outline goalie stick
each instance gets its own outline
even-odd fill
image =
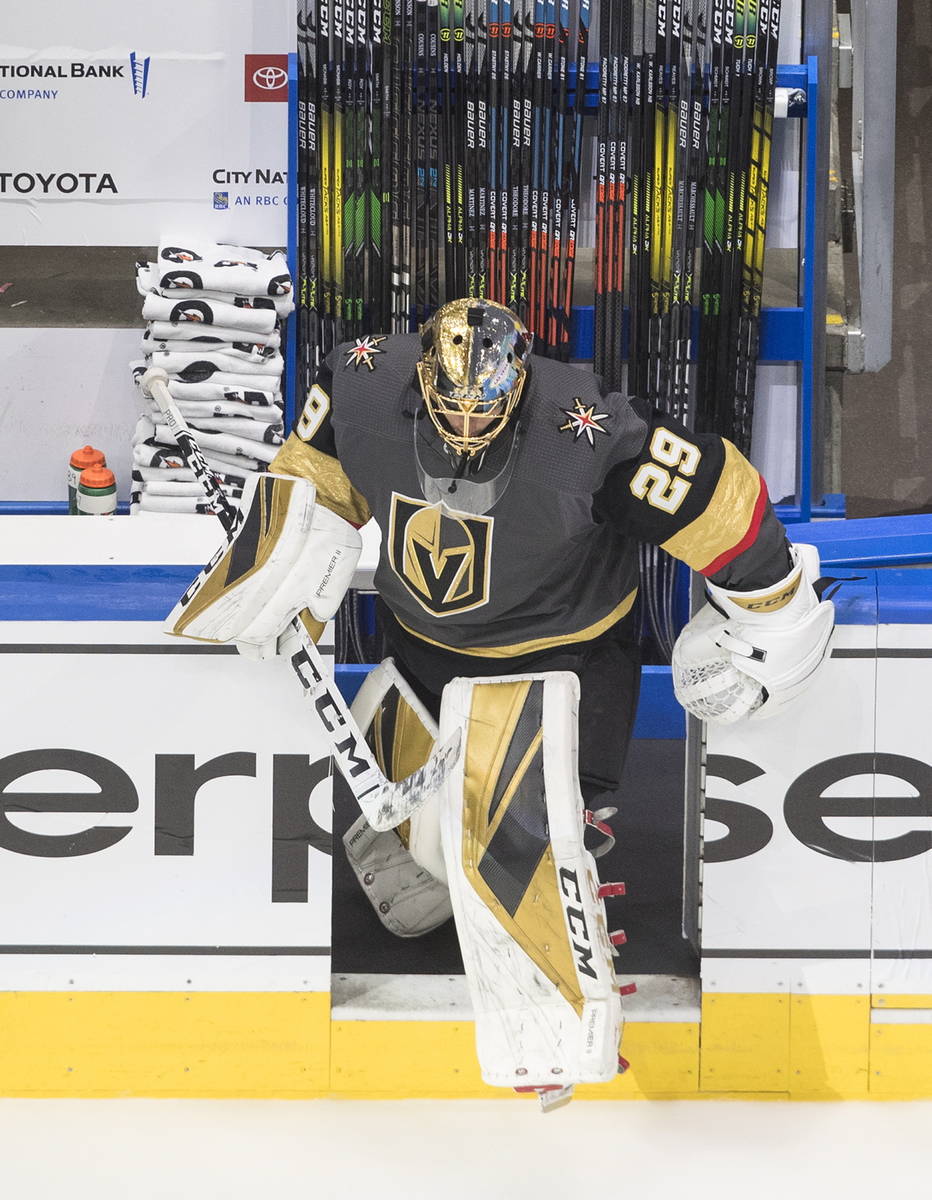
[[[297,638],[297,649],[290,654],[291,665],[305,693],[314,706],[336,762],[369,825],[377,831],[392,829],[407,819],[442,786],[459,756],[459,735],[434,751],[423,767],[398,782],[389,781],[379,767],[334,681],[326,677],[321,656],[302,618],[314,619],[306,609],[291,620],[287,630]],[[242,512],[230,503],[210,469],[167,387],[168,375],[159,368],[150,368],[141,379],[142,391],[154,399],[176,439],[183,458],[203,488],[211,508],[223,526],[229,545],[242,523]],[[190,597],[191,588],[181,602]]]

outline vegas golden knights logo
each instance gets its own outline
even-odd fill
[[[390,563],[410,591],[427,611],[437,616],[446,616],[470,610],[487,603],[489,598],[489,574],[493,519],[480,516],[452,515],[441,507],[393,493],[389,541]]]

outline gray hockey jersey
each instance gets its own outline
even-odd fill
[[[374,516],[383,534],[376,584],[399,623],[421,639],[456,651],[497,658],[594,638],[624,616],[635,602],[638,540],[653,541],[720,583],[751,588],[777,581],[788,568],[782,527],[773,515],[761,477],[733,446],[712,435],[695,435],[676,422],[619,393],[604,393],[593,372],[534,355],[514,427],[499,435],[484,459],[455,466],[425,415],[415,372],[421,342],[415,334],[365,338],[339,346],[323,364],[293,431],[269,469],[312,479],[320,502],[357,525]]]

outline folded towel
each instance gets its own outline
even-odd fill
[[[139,347],[146,359],[153,354],[187,354],[187,360],[210,358],[216,360],[216,355],[223,354],[227,356],[228,361],[245,362],[260,365],[271,360],[273,354],[277,354],[277,349],[266,350],[260,342],[209,342],[164,340],[160,341],[148,334],[144,334]]]
[[[244,342],[233,343],[217,341],[207,342],[200,340],[157,340],[145,334],[140,344],[140,351],[147,356],[157,352],[202,357],[207,354],[225,354],[231,358],[237,358],[247,362],[261,362],[264,348],[260,343]]]
[[[280,379],[255,380],[250,378],[246,384],[228,384],[221,381],[195,383],[169,378],[168,389],[171,396],[178,400],[229,400],[257,406],[284,405],[280,389]],[[134,360],[129,364],[134,382],[138,388],[148,367],[146,360]],[[255,386],[261,383],[263,387]]]
[[[137,481],[135,471],[133,477],[133,490],[150,495],[169,496],[187,496],[206,499],[204,488],[195,480],[189,481],[163,480]],[[243,486],[230,487],[222,485],[221,490],[228,498],[237,499],[241,497],[243,492]]]
[[[263,343],[249,340],[235,345],[231,343],[204,343],[194,340],[185,340],[177,344],[177,350],[167,351],[161,350],[149,326],[143,336],[143,352],[146,357],[153,353],[176,353],[188,356],[198,356],[216,362],[219,355],[225,355],[227,359],[248,364],[247,370],[256,365],[265,373],[280,374],[284,367],[282,356],[275,347],[269,348]]]
[[[178,410],[185,419],[191,421],[202,421],[206,419],[221,419],[236,418],[262,427],[271,426],[282,427],[282,409],[277,405],[252,405],[230,401],[192,401],[176,400]],[[151,402],[148,406],[151,415],[159,412],[157,405]]]
[[[150,468],[163,467],[169,469],[184,468],[184,460],[175,443],[160,443],[155,437],[138,439],[134,435],[133,446],[133,463],[140,467]],[[258,459],[211,450],[204,453],[205,460],[213,472],[228,473],[232,470],[236,473],[257,473],[260,469],[260,463]]]
[[[281,441],[272,444],[218,432],[198,430],[196,426],[192,426],[198,444],[205,454],[220,454],[234,464],[244,457],[268,463],[276,456]],[[154,439],[158,444],[170,446],[174,440],[174,434],[168,425],[155,423]]]
[[[136,273],[136,284],[138,293],[144,297],[151,294],[162,295],[169,299],[180,298],[183,294],[185,301],[204,300],[212,303],[216,301],[234,305],[243,300],[257,308],[263,308],[270,304],[279,317],[287,317],[294,309],[294,302],[291,295],[267,297],[259,296],[246,296],[236,293],[197,289],[173,290],[160,288],[158,281],[158,268],[156,264],[138,263]]]
[[[193,386],[200,388],[213,387],[222,391],[239,390],[246,392],[254,391],[277,397],[280,391],[280,376],[254,374],[250,375],[220,370],[212,364],[207,364],[198,359],[197,370],[168,371],[170,394],[178,396],[172,387]],[[144,361],[140,367],[133,366],[134,381],[138,384],[150,364]]]
[[[253,385],[264,389],[266,385],[260,379],[280,378],[284,364],[281,354],[274,350],[270,356],[254,361],[247,356],[240,357],[232,354],[186,354],[155,351],[147,357],[150,366],[163,368],[169,375],[186,382],[199,383],[210,381],[217,382],[232,382],[231,376],[237,376],[236,385],[240,385],[240,379],[248,380],[245,386]]]
[[[227,434],[233,437],[242,438],[249,442],[259,442],[272,447],[282,446],[284,440],[284,433],[282,421],[275,424],[264,423],[245,418],[225,416],[192,419],[190,423],[192,429],[196,431]]]
[[[147,490],[131,496],[130,515],[143,514],[149,512],[170,513],[181,513],[216,516],[212,507],[206,499],[199,499],[195,497],[152,495]],[[238,506],[238,502],[234,499],[233,503]]]
[[[204,349],[213,351],[223,344],[231,344],[241,349],[257,347],[260,352],[265,349],[278,349],[281,344],[281,336],[275,329],[265,335],[228,326],[208,325],[191,322],[150,321],[147,332],[152,341],[192,342]]]
[[[273,333],[278,315],[270,298],[258,298],[263,303],[269,303],[269,308],[250,307],[242,297],[233,303],[218,300],[212,301],[183,299],[179,300],[167,298],[151,293],[146,295],[142,311],[145,320],[207,326],[216,325],[248,331],[252,333]]]
[[[157,287],[167,290],[204,290],[258,296],[291,296],[292,285],[285,254],[279,250],[267,256],[261,251],[241,246],[213,243],[190,243],[186,245],[160,243],[157,259]]]
[[[279,447],[284,441],[283,423],[279,420],[273,423],[257,421],[253,419],[226,415],[212,415],[193,417],[188,413],[182,412],[192,430],[228,434],[232,436]],[[158,426],[164,420],[158,407],[153,403],[149,405],[147,415]]]
[[[257,467],[246,464],[271,461],[277,453],[278,445],[211,431],[202,431],[192,426],[196,441],[206,457],[212,457],[239,470],[256,470]],[[173,431],[168,425],[155,421],[146,414],[139,418],[133,434],[134,456],[135,462],[135,448],[140,444],[170,449],[177,444]],[[171,466],[185,465],[176,461]],[[142,463],[139,465],[156,465],[151,463]]]
[[[135,489],[139,490],[140,485],[157,482],[198,483],[194,474],[188,467],[174,468],[162,466],[154,467],[134,465],[132,469],[132,478]],[[241,488],[245,485],[246,475],[225,471],[215,471],[213,473],[220,483],[231,488]]]
[[[169,393],[178,401],[225,401],[242,403],[249,407],[282,407],[283,399],[280,390],[273,390],[228,386],[216,383],[189,383],[170,379],[168,385]]]

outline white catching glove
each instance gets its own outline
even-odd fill
[[[676,642],[672,662],[674,693],[683,707],[697,718],[728,725],[750,714],[754,720],[774,715],[803,691],[824,659],[834,625],[834,606],[830,600],[820,600],[814,588],[820,573],[819,551],[811,545],[790,545],[793,567],[786,577],[773,586],[758,591],[742,592],[706,584],[710,601],[685,627]]]
[[[275,655],[277,638],[296,614],[306,607],[318,621],[325,622],[335,613],[352,579],[362,544],[360,533],[349,523],[315,502],[316,488],[305,479],[263,473],[247,479],[242,504],[244,520],[231,544],[222,546],[184,594],[166,621],[165,632],[214,642],[236,642],[239,651],[254,659]]]

